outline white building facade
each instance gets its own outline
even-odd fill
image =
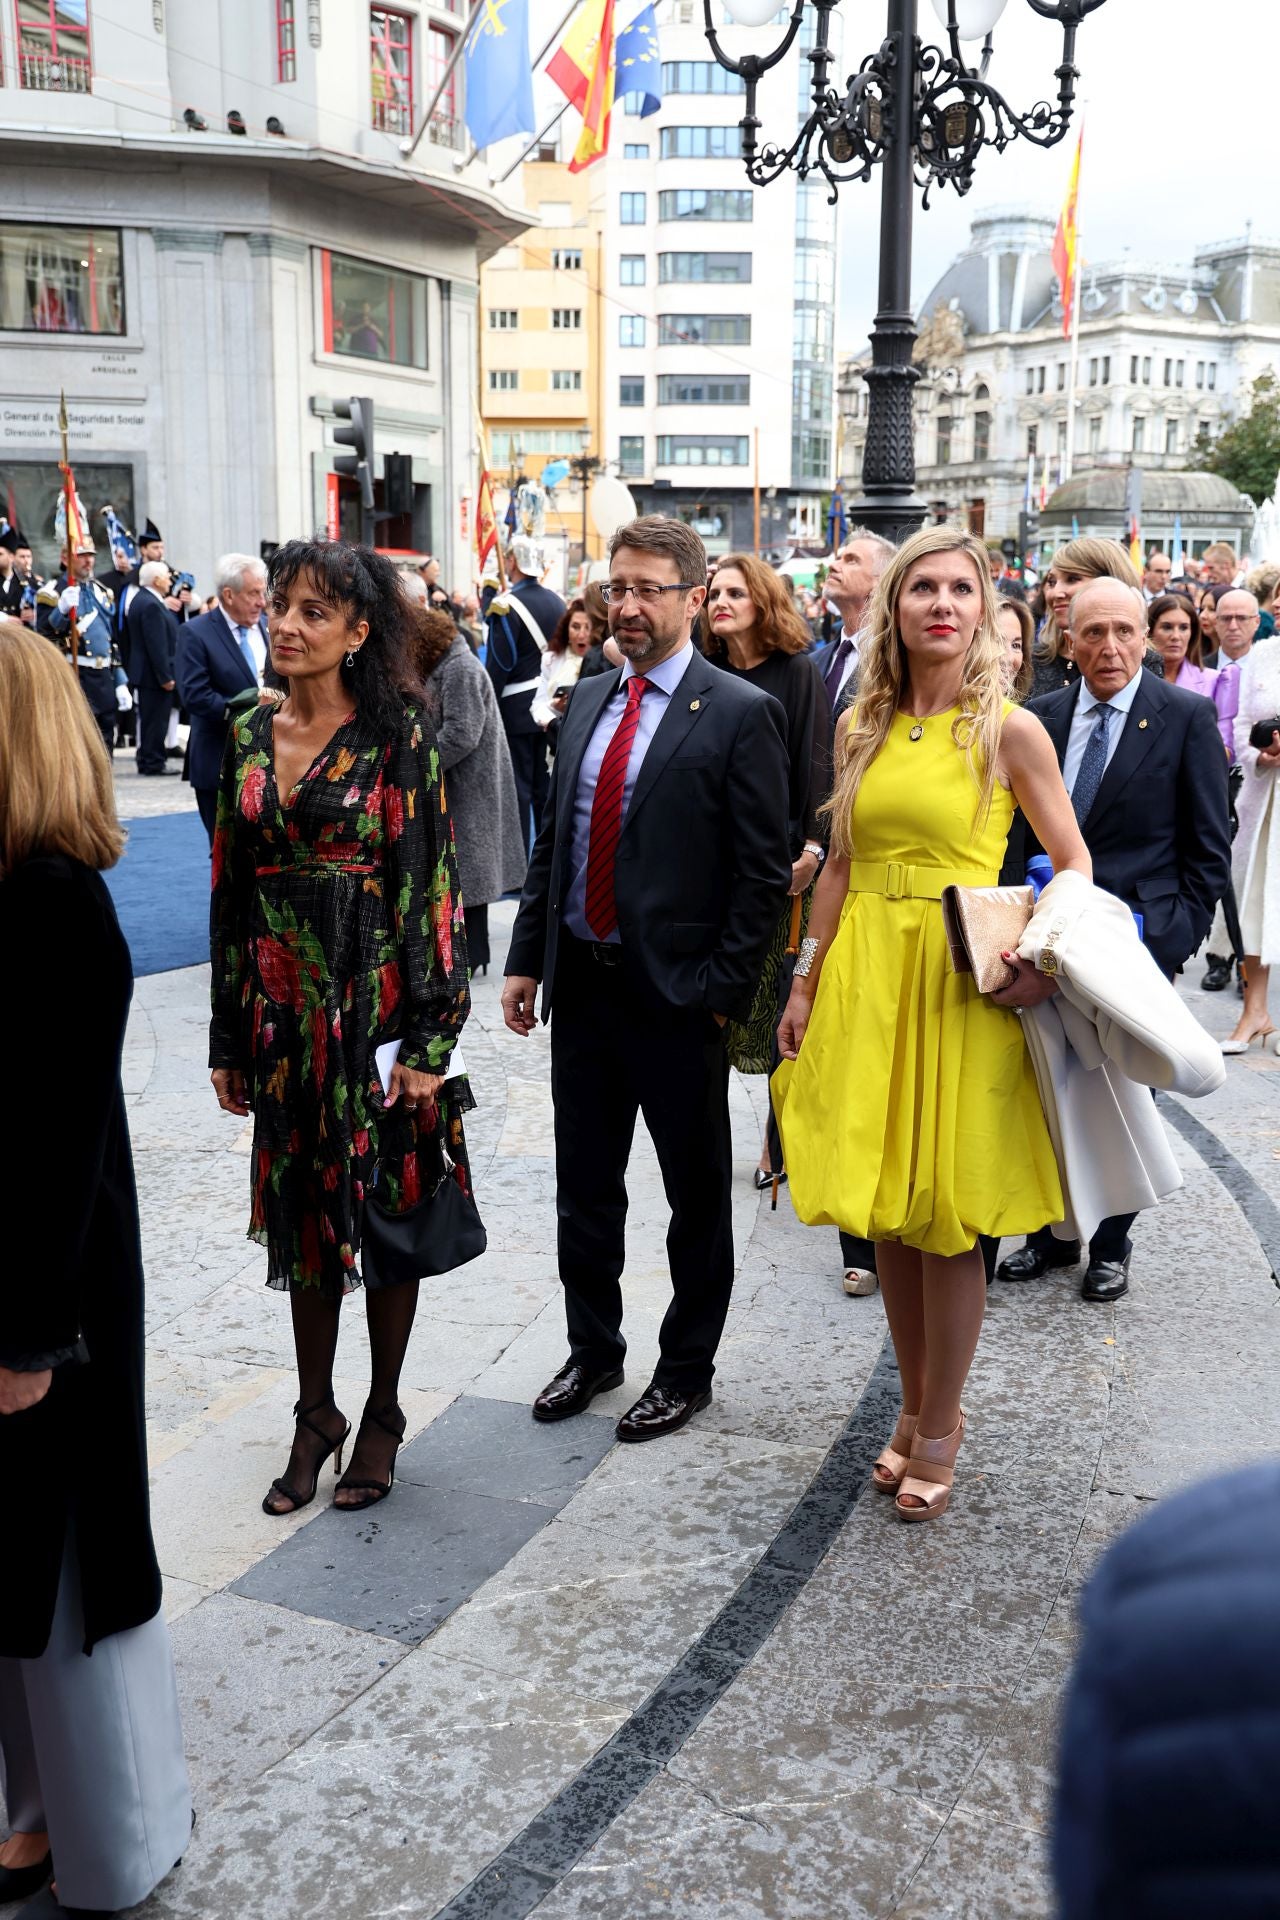
[[[459,93],[450,82],[423,126],[466,9],[406,0],[393,10],[355,0],[111,0],[27,0],[0,10],[0,159],[7,188],[0,230],[0,509],[32,537],[45,568],[54,564],[58,394],[66,392],[72,467],[97,536],[106,501],[132,526],[148,515],[164,532],[168,557],[206,588],[216,554],[328,529],[353,537],[359,525],[354,483],[333,475],[335,403],[354,394],[373,398],[378,502],[386,454],[408,456],[412,489],[398,518],[379,523],[379,546],[440,553],[450,583],[471,581],[479,261],[525,225],[516,194],[494,195],[478,166],[455,167],[464,150]]]

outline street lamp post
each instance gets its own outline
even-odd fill
[[[1034,13],[1062,27],[1056,103],[1041,101],[1019,115],[987,80],[995,27],[1009,0],[932,0],[947,39],[946,50],[924,44],[918,34],[918,0],[888,0],[887,36],[838,92],[831,84],[830,16],[838,0],[796,0],[782,42],[770,53],[729,57],[720,43],[712,18],[713,0],[703,0],[706,35],[717,63],[745,81],[745,110],[740,122],[745,170],[753,185],[766,186],[790,169],[802,179],[815,172],[827,180],[832,204],[842,183],[868,180],[877,165],[883,167],[877,312],[871,335],[868,424],[863,461],[863,497],[849,504],[850,519],[898,541],[922,524],[928,504],[916,494],[912,394],[917,375],[911,356],[917,334],[911,304],[911,244],[914,187],[923,186],[925,207],[933,189],[950,184],[961,195],[972,183],[976,161],[984,145],[1001,152],[1017,137],[1047,148],[1062,140],[1071,122],[1076,84],[1075,43],[1080,23],[1104,0],[1025,0]],[[800,31],[807,3],[814,11],[811,110],[789,147],[761,142],[756,96],[759,80],[785,57]],[[764,26],[775,14],[778,0],[723,0],[730,17],[742,26]],[[981,42],[980,64],[972,66],[961,49],[963,42]]]
[[[569,460],[570,468],[579,476],[582,498],[582,560],[585,566],[588,556],[588,489],[591,478],[603,465],[602,459],[584,450]]]

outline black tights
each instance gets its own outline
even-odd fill
[[[366,1289],[365,1297],[371,1356],[370,1407],[380,1411],[396,1404],[400,1375],[416,1311],[419,1289],[417,1281],[386,1288]],[[290,1295],[298,1370],[300,1404],[305,1408],[328,1399],[331,1393],[339,1324],[340,1302],[324,1292],[295,1289]]]

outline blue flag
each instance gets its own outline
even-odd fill
[[[118,553],[123,555],[125,572],[139,565],[139,554],[133,536],[115,513],[111,505],[107,504],[102,510],[107,532],[108,544],[113,556]]]
[[[652,4],[647,4],[627,28],[617,38],[615,56],[615,91],[618,96],[643,94],[640,116],[645,117],[657,111],[662,102],[661,66],[658,43],[657,24]]]
[[[536,130],[529,45],[529,0],[484,0],[463,59],[466,71],[465,122],[478,150],[508,136],[531,134]]]

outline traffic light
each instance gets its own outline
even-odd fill
[[[352,397],[334,402],[334,410],[340,420],[349,421],[350,425],[340,425],[334,429],[334,438],[340,445],[351,447],[352,453],[334,455],[333,470],[341,476],[355,479],[359,483],[363,512],[371,515],[374,508],[374,410],[372,398]]]
[[[384,455],[384,490],[386,511],[390,515],[398,516],[411,513],[413,509],[412,457],[395,452]]]
[[[1019,545],[1024,564],[1028,556],[1038,545],[1040,537],[1040,517],[1037,509],[1019,513]]]

